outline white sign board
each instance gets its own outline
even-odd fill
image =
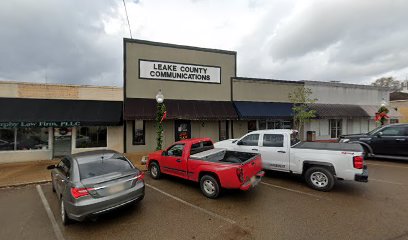
[[[198,65],[176,63],[153,61],[139,60],[139,78],[144,79],[168,80],[183,81],[188,81],[206,83],[221,83],[221,67]]]

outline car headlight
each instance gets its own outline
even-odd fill
[[[346,143],[350,141],[350,139],[344,138],[342,140],[341,138],[339,142],[342,143]]]

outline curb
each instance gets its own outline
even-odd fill
[[[21,187],[27,186],[29,185],[42,184],[51,182],[51,180],[40,180],[38,181],[29,182],[23,183],[19,183],[15,184],[5,185],[0,186],[0,189],[10,188]]]

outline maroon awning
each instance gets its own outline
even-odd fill
[[[205,120],[237,120],[238,116],[231,101],[212,101],[190,100],[180,100],[166,99],[164,103],[165,103],[167,111],[167,119]],[[124,102],[124,120],[154,120],[156,116],[156,103],[155,99],[127,98]]]

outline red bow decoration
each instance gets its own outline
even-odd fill
[[[382,120],[383,119],[389,119],[389,116],[384,112],[379,113],[377,112],[375,116],[375,121],[377,121],[377,122]]]
[[[162,118],[161,119],[160,123],[166,119],[167,115],[167,111],[166,110],[163,114]]]

